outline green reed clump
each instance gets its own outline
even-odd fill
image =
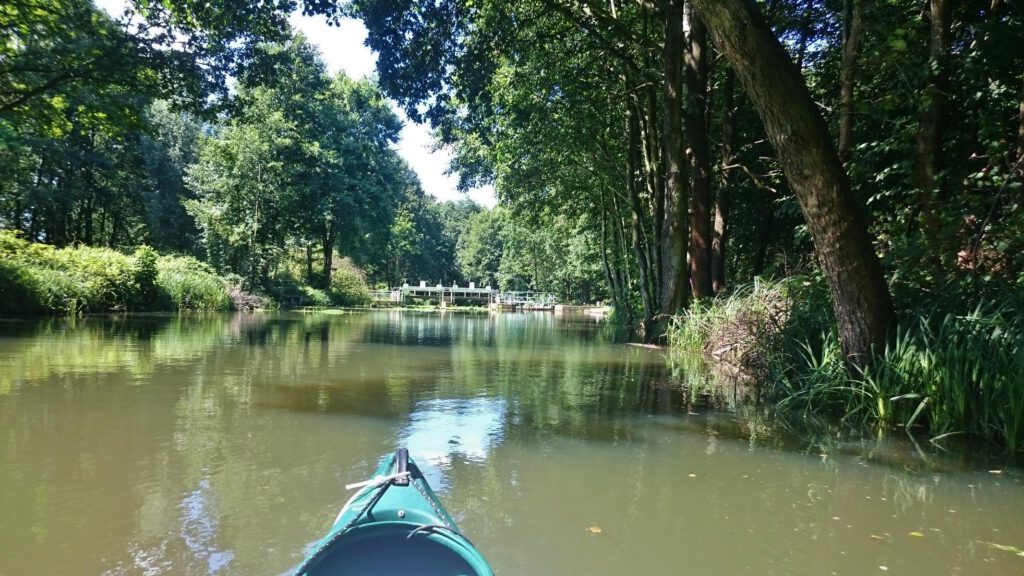
[[[758,282],[735,290],[729,295],[695,305],[687,314],[674,318],[668,328],[668,341],[675,354],[703,356],[713,370],[756,386],[759,398],[771,403],[785,414],[828,419],[850,426],[905,427],[926,432],[934,437],[961,433],[998,443],[1014,451],[1024,448],[1024,301],[1013,293],[961,313],[959,301],[950,298],[947,306],[933,302],[930,310],[904,313],[891,343],[863,368],[851,371],[844,360],[836,333],[829,298],[821,283],[804,277],[773,282]]]
[[[1024,445],[1024,312],[1011,297],[1002,302],[982,304],[965,315],[948,312],[931,316],[919,315],[911,319],[877,364],[864,372],[863,379],[887,388],[899,388],[900,394],[892,395],[896,420],[912,424],[911,419],[925,419],[934,434],[962,432],[1005,443],[1012,451]]]
[[[827,321],[818,311],[823,306],[828,309],[827,298],[820,282],[803,276],[776,281],[755,280],[752,284],[740,286],[729,293],[710,300],[695,302],[686,314],[672,318],[667,328],[667,340],[670,348],[677,353],[702,355],[710,359],[714,365],[731,376],[754,380],[763,380],[767,377],[775,359],[792,339],[792,335],[820,332]]]
[[[1024,317],[1018,304],[1012,297],[1002,302],[983,304],[968,313],[944,312],[910,314],[903,319],[893,340],[873,361],[854,373],[846,371],[836,334],[830,331],[819,337],[799,344],[800,352],[794,355],[780,357],[774,381],[773,396],[780,407],[834,415],[845,421],[853,421],[885,427],[900,426],[925,430],[933,436],[962,433],[999,443],[1014,451],[1024,446]]]
[[[232,309],[232,300],[226,280],[215,273],[209,265],[187,256],[163,256],[157,262],[156,286],[167,297],[163,307],[169,306],[177,310],[218,311]]]
[[[0,314],[7,316],[24,316],[40,313],[76,314],[91,312],[190,309],[218,310],[230,308],[231,303],[224,281],[206,265],[188,257],[160,256],[151,248],[142,245],[132,256],[110,249],[84,246],[63,248],[26,241],[14,232],[0,230]]]

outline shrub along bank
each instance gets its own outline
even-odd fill
[[[0,317],[22,317],[41,314],[69,314],[138,311],[171,311],[188,310],[211,311],[276,307],[278,302],[288,305],[341,306],[363,306],[373,302],[363,272],[346,259],[340,260],[327,290],[313,288],[298,281],[287,271],[263,289],[272,295],[264,296],[245,289],[241,278],[235,275],[221,276],[211,266],[190,256],[161,255],[148,246],[139,247],[130,255],[111,249],[85,246],[62,248],[26,241],[14,232],[0,230]]]
[[[0,231],[0,315],[12,317],[51,313],[72,314],[91,312],[179,310],[226,310],[232,306],[228,283],[208,266],[190,257],[176,256],[161,256],[145,245],[129,255],[110,249],[85,246],[66,248],[28,242],[10,231]]]
[[[832,323],[827,295],[819,283],[802,277],[751,285],[705,303],[696,304],[688,314],[677,318],[669,331],[669,344],[677,353],[703,355],[720,374],[755,384],[760,398],[787,412],[825,416],[835,421],[887,428],[904,427],[937,439],[953,435],[966,435],[1005,445],[1012,453],[1024,447],[1024,302],[1013,292],[962,311],[954,301],[907,307],[901,315],[898,331],[885,350],[863,369],[848,372]]]

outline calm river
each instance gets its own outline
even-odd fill
[[[329,527],[350,483],[368,478],[382,455],[406,444],[460,526],[501,575],[961,575],[1024,576],[1024,474],[996,463],[918,453],[901,444],[875,443],[829,446],[811,442],[792,448],[743,440],[729,414],[692,414],[683,404],[661,352],[626,345],[593,320],[562,320],[549,315],[379,312],[336,316],[287,314],[157,318],[97,318],[0,323],[0,574],[205,574],[278,575],[286,572]]]

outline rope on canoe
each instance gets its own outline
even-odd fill
[[[361,482],[345,485],[346,490],[361,488],[344,504],[334,522],[336,524],[340,521],[345,512],[354,501],[364,494],[365,490],[361,490],[371,485],[378,488],[388,486],[395,480],[410,476],[410,473],[408,471],[385,476],[380,476]],[[346,528],[347,529],[354,521],[359,519],[366,511],[368,507],[364,507],[360,512]],[[371,502],[376,501],[371,498]]]
[[[415,487],[422,497],[431,507],[436,517],[440,519],[444,524],[444,528],[456,534],[461,535],[459,531],[455,527],[450,525],[448,521],[448,515],[438,507],[434,500],[422,487],[419,483],[414,481],[410,483]],[[416,529],[412,532],[415,533]]]
[[[378,502],[397,477],[408,475],[408,472],[381,477],[377,477],[371,480],[347,486],[348,490],[352,486],[360,486],[360,490],[356,492],[342,508],[336,521],[335,525],[351,504],[359,497],[365,494],[368,487],[373,486],[377,490],[374,494],[352,519],[342,529],[338,530],[326,541],[319,544],[318,549],[303,562],[294,572],[294,576],[301,576],[323,556],[337,540],[344,536],[355,523],[371,508]]]
[[[294,572],[295,576],[300,576],[318,561],[335,542],[343,536],[374,506],[380,501],[386,491],[396,480],[409,477],[410,482],[432,509],[436,517],[443,522],[443,526],[437,524],[420,526],[411,531],[406,538],[410,538],[418,533],[428,532],[437,529],[445,530],[465,539],[459,530],[449,523],[447,514],[441,510],[435,501],[418,482],[411,478],[411,473],[407,471],[385,476],[378,476],[367,481],[346,485],[346,489],[360,488],[346,503],[342,508],[334,524],[338,523],[348,508],[360,497],[366,494],[370,487],[376,490],[353,518],[342,528],[336,531],[327,541],[320,544],[318,549],[299,566]]]
[[[400,472],[386,476],[378,476],[365,481],[349,484],[345,486],[345,490],[351,490],[356,488],[360,488],[371,485],[378,485],[387,481],[400,479],[412,475],[408,470],[403,472]]]

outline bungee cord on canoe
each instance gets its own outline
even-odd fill
[[[359,489],[342,508],[331,529],[295,571],[295,576],[394,574],[414,574],[424,576],[493,576],[491,569],[482,555],[458,529],[405,449],[400,449],[383,461],[372,479],[347,485],[345,489]]]

